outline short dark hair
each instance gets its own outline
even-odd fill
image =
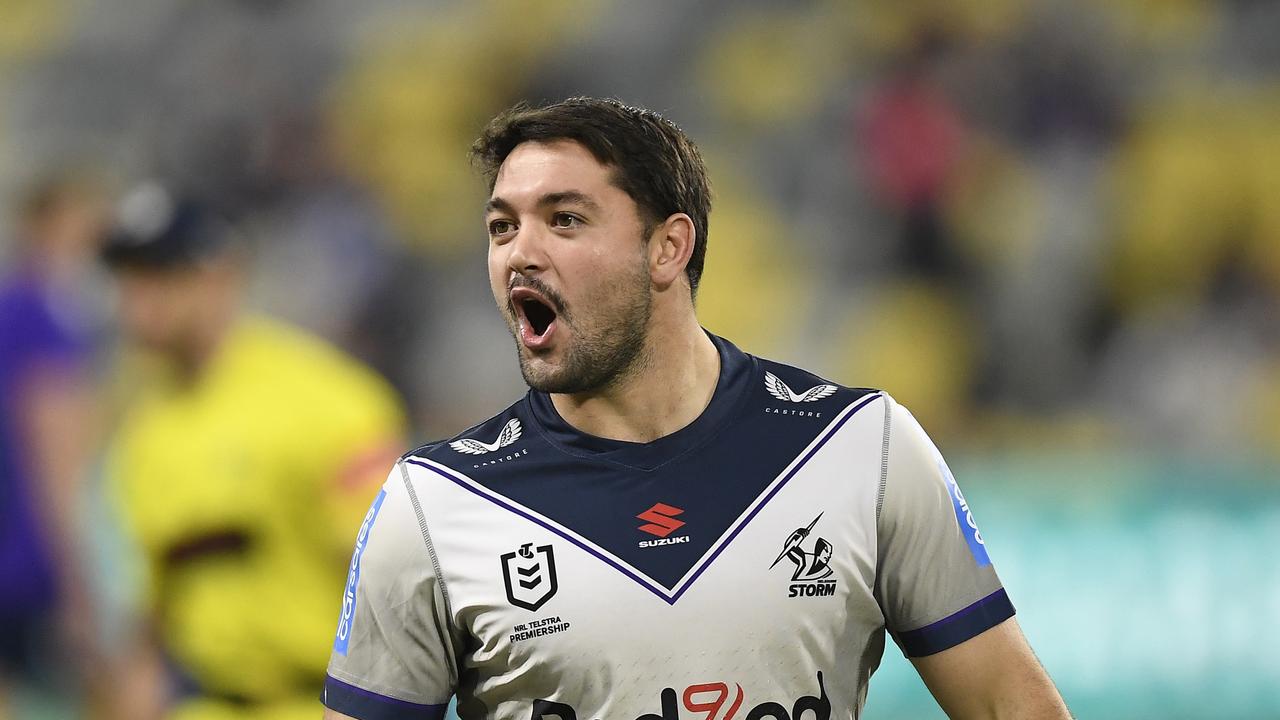
[[[674,213],[683,212],[691,218],[695,231],[695,243],[686,271],[692,291],[696,296],[704,265],[708,233],[708,217],[711,207],[711,191],[705,167],[697,147],[677,125],[655,112],[613,99],[576,97],[536,108],[522,102],[493,118],[473,145],[470,152],[492,191],[499,168],[511,152],[521,143],[572,140],[584,146],[600,163],[615,168],[613,183],[637,202],[647,232]]]

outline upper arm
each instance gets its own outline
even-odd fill
[[[414,504],[416,500],[398,464],[368,511],[358,533],[344,591],[338,628],[328,669],[323,700],[328,709],[363,720],[397,717],[441,718],[457,683],[456,663],[444,595]]]
[[[950,718],[1066,718],[1066,708],[1028,645],[1013,616],[1013,608],[994,569],[971,509],[940,453],[908,411],[889,400],[886,478],[878,524],[878,564],[876,592],[888,629]]]
[[[940,454],[909,412],[888,398],[886,474],[877,523],[877,570],[875,592],[889,630],[908,658],[938,653],[963,642],[1013,616],[1014,610],[989,559],[986,547],[966,501]]]
[[[1034,655],[1015,619],[1011,618],[964,642],[932,655],[912,659],[913,664],[943,710],[953,719],[1017,717],[1030,720],[1070,718],[1067,709],[1048,676]]]

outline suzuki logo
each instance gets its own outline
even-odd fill
[[[673,517],[684,513],[683,509],[662,503],[658,503],[635,517],[648,522],[638,528],[640,530],[653,535],[664,538],[685,525],[686,523]]]

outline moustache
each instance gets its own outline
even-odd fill
[[[511,291],[521,287],[531,289],[537,292],[545,298],[557,315],[568,318],[568,314],[563,297],[559,293],[537,278],[518,275],[512,278],[507,285],[508,295],[508,307],[514,317],[515,311],[514,306],[510,298]]]

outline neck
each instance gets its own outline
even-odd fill
[[[714,394],[720,371],[720,357],[715,346],[691,313],[684,319],[668,326],[653,324],[646,340],[645,357],[652,359],[617,383],[596,391],[574,394],[551,394],[551,401],[564,420],[580,431],[603,438],[633,442],[649,442],[670,434],[693,422],[706,408]]]
[[[178,351],[174,353],[173,358],[180,382],[187,385],[195,384],[218,351],[236,319],[237,311],[229,306],[225,311],[211,314],[192,334]]]

